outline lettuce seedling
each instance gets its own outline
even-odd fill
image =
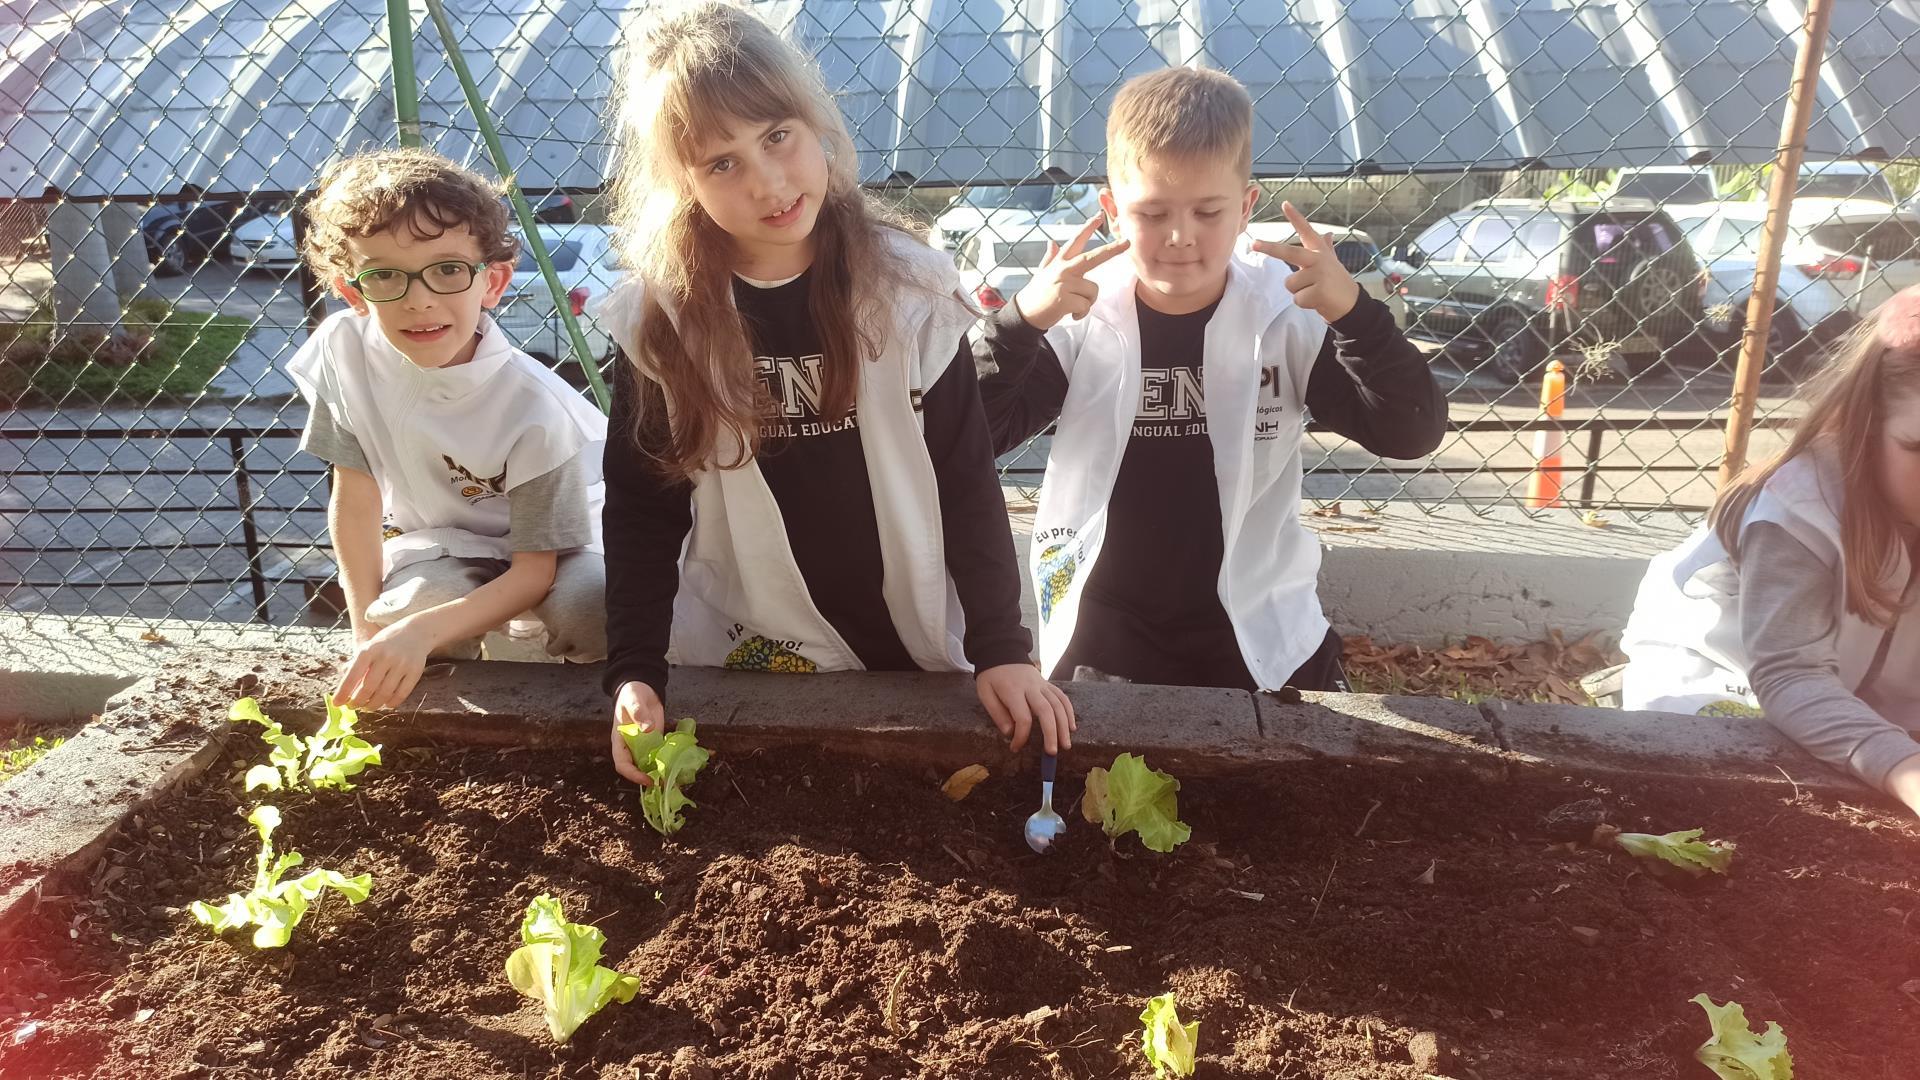
[[[1193,1075],[1195,1067],[1198,1021],[1182,1025],[1177,1014],[1174,994],[1170,992],[1151,999],[1140,1017],[1143,1025],[1142,1048],[1157,1077]]]
[[[1749,1027],[1742,1005],[1731,1000],[1725,1006],[1715,1004],[1704,992],[1689,999],[1706,1010],[1711,1028],[1711,1037],[1696,1052],[1696,1058],[1723,1080],[1793,1080],[1793,1065],[1785,1033],[1777,1022],[1769,1021],[1763,1034],[1755,1035]]]
[[[313,736],[305,739],[287,732],[261,710],[254,697],[239,699],[230,707],[229,720],[260,723],[266,730],[261,739],[270,746],[269,764],[253,766],[245,775],[245,790],[265,786],[269,791],[310,786],[317,789],[352,790],[354,786],[349,779],[368,766],[381,764],[380,746],[370,744],[352,733],[358,719],[355,709],[336,705],[330,693],[325,699],[327,720]]]
[[[285,947],[294,928],[325,889],[332,888],[354,905],[367,898],[371,889],[371,875],[366,873],[350,878],[332,870],[316,869],[293,881],[282,881],[283,874],[305,862],[300,852],[288,851],[276,856],[270,836],[282,821],[278,808],[265,804],[255,808],[248,818],[261,836],[262,848],[256,859],[256,879],[253,889],[246,894],[232,893],[225,904],[216,907],[204,901],[193,901],[190,910],[197,921],[213,928],[216,933],[249,925],[257,926],[252,941],[257,948]]]
[[[1664,861],[1696,878],[1710,872],[1726,874],[1736,847],[1731,842],[1698,840],[1704,830],[1692,829],[1662,835],[1620,832],[1611,836],[1611,841],[1623,850],[1638,858]]]
[[[556,1042],[565,1043],[579,1026],[611,1001],[630,1002],[639,989],[639,979],[597,965],[606,936],[595,927],[566,922],[559,902],[544,893],[530,902],[519,931],[524,944],[512,953],[505,965],[506,976],[517,991],[542,1003],[545,1021]]]
[[[710,758],[710,751],[697,745],[695,721],[689,717],[676,722],[673,734],[656,731],[642,733],[636,724],[621,725],[619,729],[637,767],[651,779],[652,784],[644,789],[641,798],[643,813],[650,826],[663,835],[671,835],[685,824],[682,807],[698,806],[683,792]]]
[[[1167,853],[1190,838],[1191,828],[1178,820],[1177,797],[1179,782],[1168,773],[1150,769],[1143,758],[1124,752],[1117,756],[1110,770],[1097,767],[1090,769],[1081,811],[1088,821],[1101,825],[1108,836],[1116,838],[1130,831],[1137,832],[1145,847]]]

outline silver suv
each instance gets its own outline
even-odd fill
[[[1667,351],[1692,338],[1700,322],[1704,277],[1701,265],[1669,215],[1645,200],[1593,202],[1498,199],[1474,204],[1428,227],[1405,253],[1408,270],[1402,284],[1409,337],[1482,355],[1496,372],[1513,380],[1527,377],[1554,352],[1568,348],[1597,349],[1632,377],[1651,369]]]

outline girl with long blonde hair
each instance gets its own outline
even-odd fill
[[[1628,708],[1760,714],[1810,754],[1894,796],[1920,815],[1920,618],[1911,611],[1920,591],[1915,569],[1920,550],[1920,286],[1896,294],[1858,328],[1809,390],[1807,409],[1781,453],[1748,469],[1721,493],[1706,524],[1678,549],[1652,561],[1622,643],[1630,659],[1623,692]]]
[[[627,27],[616,65],[611,117],[617,147],[610,167],[619,248],[633,276],[602,307],[621,355],[606,462],[610,693],[616,698],[614,724],[662,725],[669,639],[680,663],[766,671],[971,670],[987,713],[1017,749],[1037,724],[1048,754],[1070,744],[1072,706],[1029,662],[1031,640],[1020,622],[1018,570],[966,335],[974,320],[952,266],[862,193],[852,139],[817,70],[800,50],[743,7],[713,1],[650,6]],[[616,769],[640,781],[616,729],[611,741]]]

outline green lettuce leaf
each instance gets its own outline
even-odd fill
[[[650,825],[663,835],[671,835],[685,824],[682,808],[697,806],[684,792],[684,787],[692,783],[699,771],[710,759],[710,751],[697,745],[695,721],[689,717],[676,722],[672,735],[657,731],[643,733],[633,724],[622,725],[619,730],[638,768],[654,782],[643,790],[641,798],[643,814]]]
[[[1777,1022],[1769,1021],[1764,1033],[1756,1035],[1749,1028],[1743,1006],[1730,1000],[1725,1006],[1715,1004],[1704,992],[1688,999],[1704,1008],[1708,1016],[1712,1035],[1696,1052],[1696,1058],[1723,1080],[1793,1080],[1793,1065],[1785,1033]]]
[[[242,698],[230,707],[229,720],[258,723],[266,729],[261,738],[270,746],[269,765],[252,767],[245,776],[245,790],[264,787],[269,790],[294,789],[310,786],[316,789],[352,790],[354,786],[348,779],[372,765],[381,765],[380,748],[353,734],[358,717],[354,709],[336,705],[329,694],[325,699],[327,719],[315,735],[304,740],[287,732],[261,710],[255,698]]]
[[[1663,860],[1697,877],[1710,871],[1725,874],[1733,857],[1735,844],[1721,841],[1700,841],[1703,830],[1693,829],[1660,835],[1622,832],[1613,839],[1622,849],[1639,858]]]
[[[1089,820],[1097,820],[1110,837],[1118,837],[1130,831],[1137,832],[1144,846],[1154,851],[1169,852],[1190,838],[1191,828],[1178,820],[1177,797],[1179,782],[1168,773],[1150,769],[1142,757],[1123,752],[1116,757],[1110,769],[1092,768],[1089,773],[1083,811]]]
[[[317,869],[293,881],[282,881],[288,871],[305,863],[300,852],[282,852],[276,856],[270,836],[283,820],[276,806],[261,804],[249,816],[261,838],[262,848],[256,859],[256,880],[250,893],[232,893],[224,904],[216,906],[204,901],[194,901],[189,907],[194,918],[218,933],[251,925],[256,927],[252,942],[260,949],[286,946],[294,929],[324,890],[333,889],[355,905],[369,896],[372,882],[370,873],[349,877],[332,870]]]
[[[597,965],[606,936],[595,927],[566,922],[559,902],[543,894],[530,903],[520,928],[523,946],[513,952],[505,964],[506,976],[517,991],[540,1002],[549,1031],[557,1042],[565,1043],[580,1025],[611,1001],[630,1002],[639,989],[639,979]]]
[[[1151,999],[1140,1017],[1143,1025],[1142,1048],[1157,1077],[1174,1076],[1190,1076],[1194,1071],[1199,1025],[1197,1021],[1181,1025],[1172,992]]]

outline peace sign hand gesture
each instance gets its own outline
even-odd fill
[[[1291,202],[1284,202],[1283,211],[1296,232],[1296,244],[1254,240],[1252,249],[1287,263],[1295,269],[1284,281],[1297,305],[1314,311],[1330,324],[1352,312],[1359,299],[1360,287],[1336,256],[1333,244],[1315,230]]]
[[[1030,326],[1045,331],[1069,316],[1077,319],[1085,316],[1098,296],[1098,285],[1086,278],[1090,271],[1127,250],[1131,241],[1123,239],[1090,252],[1084,250],[1088,241],[1104,220],[1105,214],[1097,214],[1080,229],[1064,250],[1049,239],[1047,255],[1031,280],[1014,298],[1018,312]]]

